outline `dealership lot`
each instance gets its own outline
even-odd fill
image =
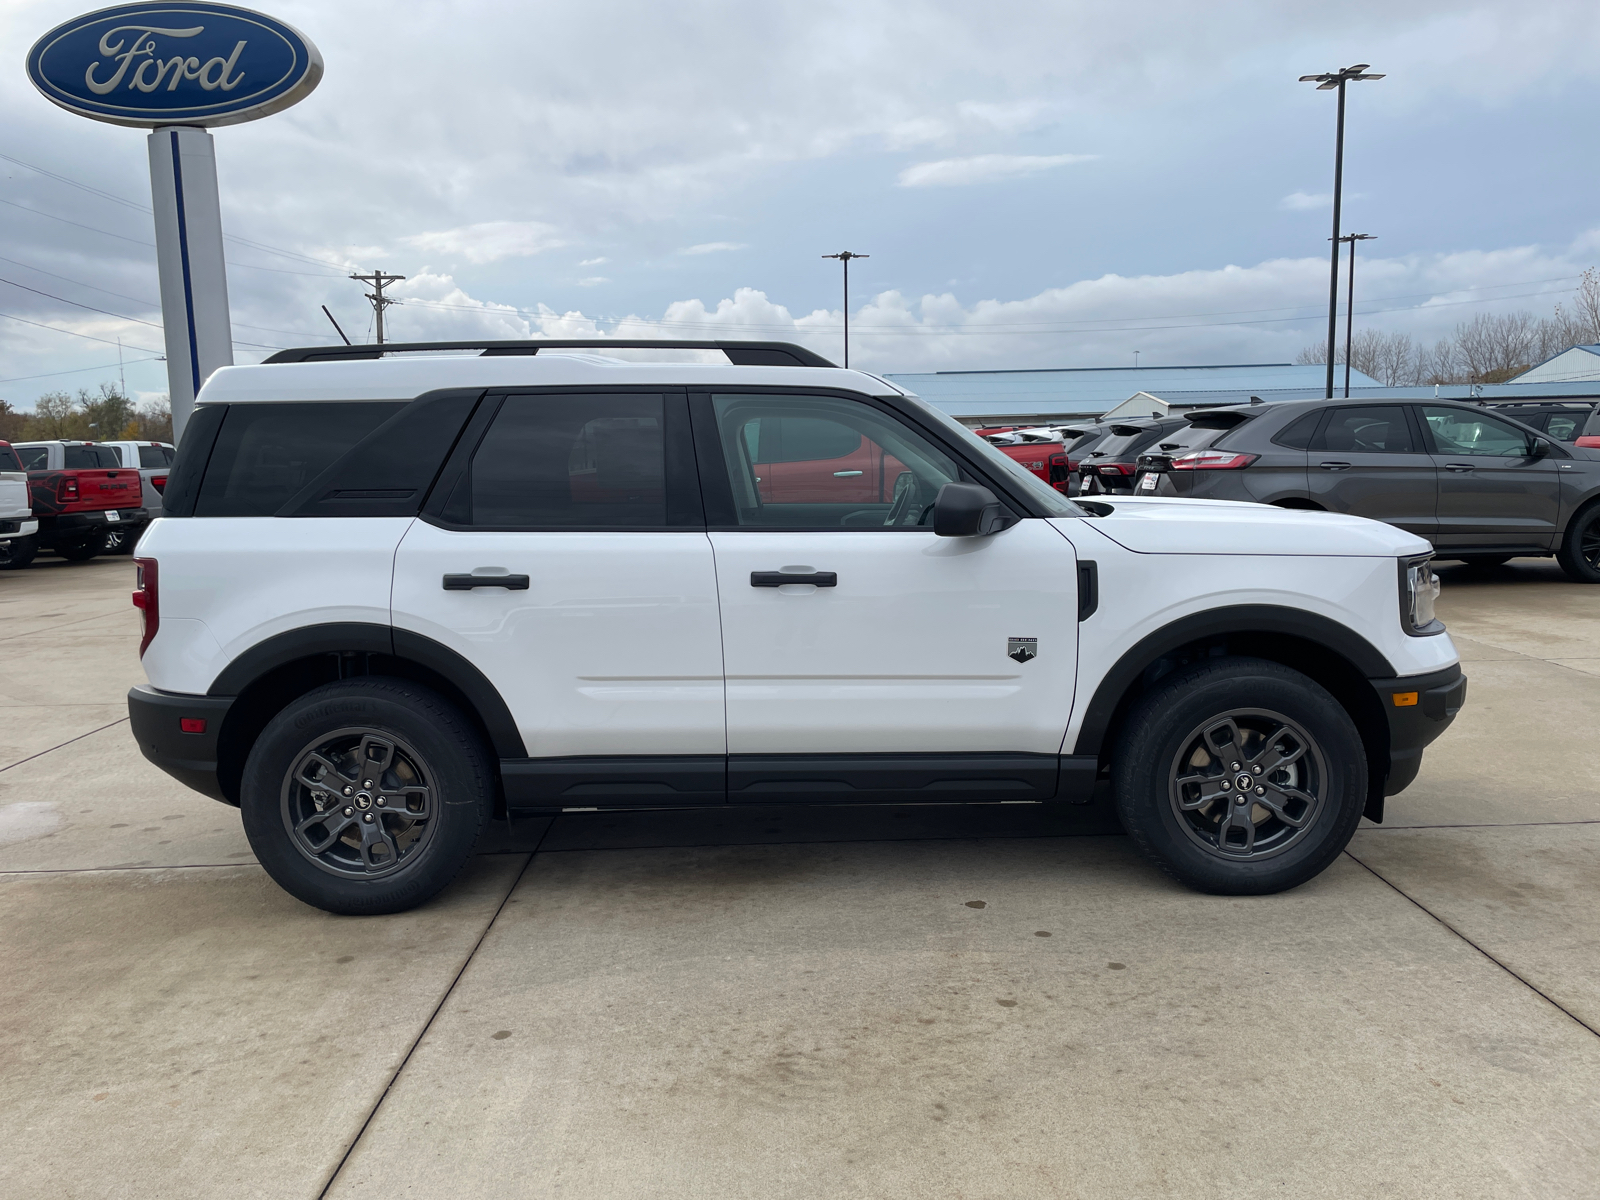
[[[296,903],[256,868],[234,811],[185,790],[142,760],[126,730],[124,692],[141,679],[127,560],[40,561],[0,580],[0,1070],[3,1191],[18,1195],[458,1196],[1591,1195],[1600,1139],[1600,697],[1600,605],[1547,559],[1474,575],[1446,566],[1441,606],[1471,677],[1470,701],[1381,826],[1364,828],[1335,868],[1287,895],[1228,900],[1183,892],[1139,859],[1098,810],[768,811],[685,817],[574,815],[507,831],[439,901],[400,917],[338,919]]]

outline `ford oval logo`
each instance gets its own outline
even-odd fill
[[[84,15],[49,32],[34,45],[27,58],[28,75],[49,100],[72,112],[103,121],[130,126],[218,126],[252,120],[286,108],[313,91],[324,71],[320,53],[302,34],[282,22],[247,9],[212,3],[129,4]]]

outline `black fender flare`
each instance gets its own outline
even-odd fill
[[[236,696],[268,672],[288,662],[322,654],[350,653],[383,655],[413,662],[449,681],[475,709],[499,758],[527,758],[525,745],[509,709],[497,689],[480,670],[460,654],[421,634],[376,623],[343,622],[306,626],[267,638],[243,651],[220,672],[207,691],[209,696]]]
[[[1319,644],[1344,659],[1368,679],[1393,677],[1396,671],[1384,655],[1359,633],[1330,618],[1303,610],[1277,605],[1238,605],[1202,611],[1182,617],[1141,639],[1118,659],[1099,683],[1089,703],[1073,751],[1075,755],[1099,755],[1120,701],[1149,665],[1174,650],[1190,643],[1229,634],[1267,634],[1292,636]]]

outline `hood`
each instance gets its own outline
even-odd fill
[[[1137,553],[1389,557],[1427,553],[1432,549],[1425,539],[1377,521],[1337,513],[1291,509],[1245,502],[1171,498],[1120,498],[1092,501],[1095,508],[1112,510],[1106,515],[1086,518],[1088,524],[1122,546]]]

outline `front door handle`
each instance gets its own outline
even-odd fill
[[[442,578],[443,590],[472,590],[478,588],[503,588],[507,590],[528,590],[530,586],[530,577],[525,574],[484,575],[476,574],[445,574]]]
[[[1474,469],[1473,464],[1465,463],[1446,463],[1445,466],[1447,470],[1458,473],[1470,471]]]
[[[1320,468],[1332,471],[1339,471],[1348,469],[1353,465],[1349,462],[1341,461],[1325,461],[1318,464]]]
[[[837,478],[857,477],[863,474],[863,470],[843,470],[833,472],[833,476]]]
[[[751,573],[751,586],[759,588],[776,588],[791,584],[809,584],[818,587],[835,587],[837,583],[837,573],[831,572],[794,573],[776,571],[756,571]]]

